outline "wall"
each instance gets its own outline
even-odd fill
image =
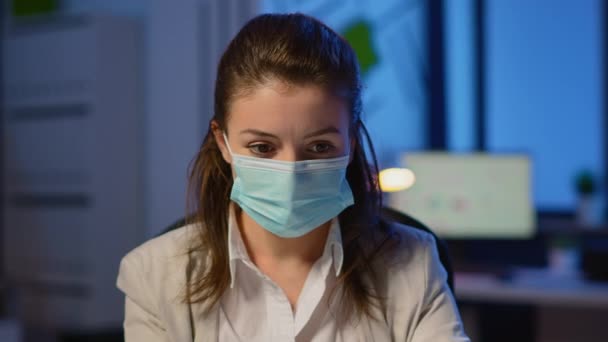
[[[534,1],[516,0],[510,1],[488,0],[486,9],[487,79],[487,146],[490,151],[522,151],[530,153],[534,161],[534,192],[536,203],[540,208],[559,209],[574,209],[575,195],[573,185],[574,175],[583,168],[588,168],[601,175],[603,171],[603,151],[602,62],[601,58],[602,36],[600,0],[544,0]]]
[[[213,82],[219,57],[228,41],[244,22],[257,11],[257,1],[247,1],[185,0],[181,1],[161,0],[131,0],[115,1],[93,0],[63,0],[63,12],[68,14],[105,13],[130,17],[142,25],[142,43],[144,48],[142,90],[142,98],[144,102],[144,153],[142,157],[144,185],[143,193],[144,201],[144,238],[153,236],[186,213],[186,185],[188,164],[194,156],[207,129],[207,124],[212,115],[212,102]]]

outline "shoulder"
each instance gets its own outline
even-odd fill
[[[439,266],[435,239],[433,235],[423,230],[397,223],[390,223],[386,228],[389,237],[379,256],[374,262],[374,268],[376,272],[376,289],[384,300],[385,305],[383,314],[389,325],[393,330],[394,340],[406,340],[405,332],[412,330],[401,328],[415,325],[420,316],[430,295],[437,283],[444,282],[446,278],[438,272],[445,271]],[[438,266],[441,270],[437,270]]]
[[[121,264],[136,265],[141,273],[150,273],[156,271],[160,271],[164,268],[172,266],[183,261],[187,254],[189,248],[196,237],[198,231],[196,225],[192,224],[183,226],[161,235],[148,240],[135,248],[125,255],[122,259]]]
[[[416,228],[398,223],[392,222],[390,225],[390,229],[393,234],[401,238],[402,242],[407,244],[408,243],[414,244],[419,246],[429,244],[433,244],[435,243],[433,235],[421,229]]]
[[[116,285],[125,294],[125,334],[129,333],[132,336],[138,336],[137,340],[142,340],[142,336],[148,336],[152,330],[159,330],[158,336],[163,335],[162,340],[168,339],[180,341],[192,340],[193,329],[191,318],[193,314],[198,314],[201,307],[186,303],[185,296],[189,277],[189,273],[200,259],[199,252],[188,253],[199,232],[197,225],[189,225],[181,227],[145,242],[128,253],[121,261]]]
[[[388,296],[395,295],[404,291],[415,298],[421,299],[433,284],[446,282],[447,274],[439,259],[435,237],[426,231],[397,223],[390,223],[390,242],[379,261],[383,264],[378,266],[385,272],[383,278],[384,288]]]
[[[421,266],[420,259],[427,256],[436,249],[436,242],[433,235],[423,230],[398,223],[391,222],[388,227],[390,239],[387,250],[384,256],[384,261],[388,262],[388,265],[400,269],[410,266],[412,267]]]
[[[143,273],[147,273],[166,264],[170,264],[174,262],[187,254],[189,245],[195,237],[196,229],[196,225],[188,225],[176,229],[159,236],[146,241],[132,250],[126,255],[122,259],[121,263],[133,264],[137,264]]]
[[[117,287],[133,300],[144,306],[154,306],[166,294],[172,294],[177,297],[185,283],[187,269],[189,260],[188,255],[188,249],[191,243],[196,236],[197,230],[195,225],[187,225],[179,228],[147,241],[135,248],[122,258],[117,281]]]
[[[389,267],[384,278],[383,296],[386,300],[386,307],[385,317],[392,330],[393,340],[402,341],[408,340],[443,341],[469,341],[463,331],[456,303],[447,282],[447,273],[439,258],[435,237],[430,233],[411,227],[395,224],[390,229],[398,242],[390,252],[391,260],[386,263]]]

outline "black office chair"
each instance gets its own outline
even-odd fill
[[[381,213],[382,219],[386,222],[397,222],[411,227],[417,229],[419,229],[431,234],[434,238],[438,252],[440,261],[447,273],[447,282],[453,294],[454,293],[453,270],[447,247],[444,241],[440,239],[425,225],[416,219],[404,213],[384,206]],[[183,218],[178,220],[163,230],[158,236],[179,228],[185,226],[187,219]]]

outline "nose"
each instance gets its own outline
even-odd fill
[[[275,160],[294,162],[297,161],[304,160],[304,155],[294,146],[284,146],[277,154],[275,157]]]

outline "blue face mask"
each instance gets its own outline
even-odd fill
[[[232,164],[236,173],[231,193],[231,200],[238,204],[241,208],[261,226],[275,235],[286,238],[291,238],[303,236],[336,216],[346,208],[354,204],[352,192],[345,177],[350,156],[336,158],[290,162],[238,155],[233,154],[224,134],[225,141],[232,158]]]

